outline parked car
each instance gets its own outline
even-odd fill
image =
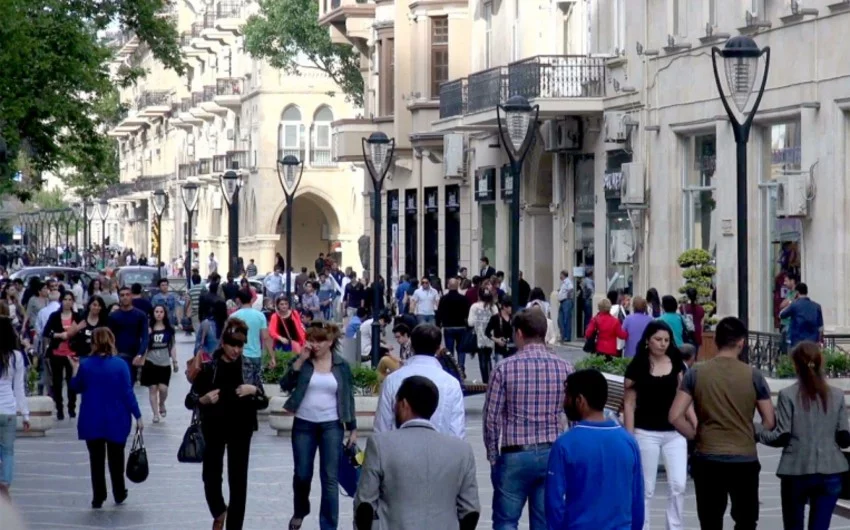
[[[160,273],[158,267],[148,266],[139,266],[133,265],[120,267],[115,270],[114,277],[118,284],[118,287],[131,286],[135,283],[141,284],[146,295],[150,297],[159,290]],[[168,278],[169,282],[170,290],[181,295],[185,292],[185,279],[181,278]]]
[[[23,280],[24,285],[28,285],[31,278],[36,277],[41,279],[54,278],[57,273],[62,273],[67,283],[72,283],[81,278],[84,286],[88,286],[89,282],[96,276],[79,268],[55,266],[37,266],[35,267],[26,267],[13,273],[10,277],[11,280],[19,279]]]

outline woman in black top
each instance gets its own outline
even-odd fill
[[[95,329],[101,327],[107,327],[107,322],[108,316],[105,304],[102,298],[98,295],[93,295],[89,300],[86,308],[85,317],[79,321],[73,330],[71,330],[69,336],[73,337],[71,344],[77,356],[81,357],[85,357],[91,354],[92,337]]]
[[[267,408],[268,402],[258,373],[247,365],[244,370],[242,352],[247,339],[248,327],[241,319],[231,318],[225,324],[219,348],[214,352],[212,362],[204,364],[199,374],[194,378],[192,388],[185,401],[186,407],[191,410],[198,408],[205,442],[202,473],[207,504],[214,519],[212,529],[223,530],[227,522],[227,530],[242,530],[246,501],[250,445],[253,433],[258,429],[257,411]],[[225,449],[227,450],[228,476],[230,499],[229,506],[225,503],[222,492],[223,464]]]
[[[645,527],[648,527],[651,513],[649,508],[654,492],[657,477],[659,457],[663,454],[669,490],[666,514],[666,527],[672,530],[684,528],[684,499],[687,477],[688,441],[668,422],[668,414],[686,369],[679,351],[674,344],[672,330],[664,322],[654,321],[649,323],[638,345],[636,354],[625,372],[624,425],[635,437],[639,446],[644,477],[645,511]],[[688,418],[696,427],[696,417],[692,407],[688,412]]]
[[[56,407],[58,420],[64,420],[63,399],[63,379],[67,383],[68,405],[68,411],[71,418],[76,418],[76,393],[71,389],[72,365],[70,358],[75,355],[70,343],[70,339],[73,330],[82,317],[74,311],[75,297],[70,290],[63,294],[61,307],[50,315],[43,330],[43,338],[49,340],[45,358],[49,361],[52,374],[53,396]]]
[[[508,357],[516,352],[513,343],[513,332],[511,323],[512,311],[512,306],[510,298],[505,295],[500,302],[498,314],[492,316],[485,330],[485,335],[494,342],[494,360],[497,364],[502,358]]]

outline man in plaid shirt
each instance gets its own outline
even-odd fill
[[[531,530],[546,530],[544,491],[550,449],[566,425],[563,416],[564,382],[573,369],[570,364],[553,353],[545,344],[547,319],[538,307],[520,312],[513,320],[514,338],[519,352],[497,364],[491,376],[484,407],[484,438],[494,491],[493,502],[493,530],[516,530],[527,499],[529,504]]]

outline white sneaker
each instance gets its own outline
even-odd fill
[[[153,418],[153,423],[155,424],[160,422],[160,417],[159,415],[155,415]]]

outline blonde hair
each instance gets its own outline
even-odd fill
[[[310,342],[318,342],[331,341],[333,344],[331,348],[332,351],[336,349],[337,344],[341,336],[340,328],[335,324],[323,321],[311,323],[306,330],[306,340]]]
[[[609,313],[611,309],[612,306],[611,301],[606,298],[603,298],[598,304],[597,306],[600,313]]]
[[[92,335],[92,355],[111,356],[116,355],[115,339],[111,329],[104,327],[95,328]]]

